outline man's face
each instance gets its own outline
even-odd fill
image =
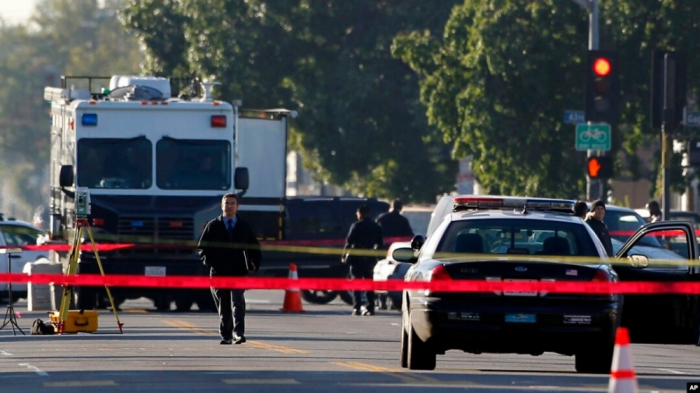
[[[229,197],[230,198],[224,198],[221,205],[222,209],[223,215],[229,218],[231,218],[237,213],[238,209],[238,203],[236,199],[237,198],[233,198]]]
[[[602,206],[597,206],[592,210],[593,216],[596,219],[600,221],[603,221],[605,214],[605,208]]]

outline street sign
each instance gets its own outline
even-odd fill
[[[575,146],[576,150],[583,151],[590,150],[609,151],[611,148],[611,128],[609,124],[578,124],[576,127],[576,139]]]
[[[686,111],[685,116],[685,121],[684,123],[685,127],[698,128],[700,128],[700,112],[696,112]]]
[[[584,111],[572,110],[565,110],[564,117],[564,122],[570,124],[581,124],[586,122],[585,119],[585,113]]]

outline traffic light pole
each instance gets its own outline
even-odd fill
[[[589,13],[589,41],[588,50],[599,50],[599,9],[598,0],[573,0],[582,7]],[[587,175],[586,196],[587,200],[599,199],[603,199],[602,190],[603,188],[600,180],[592,179]],[[592,150],[587,150],[587,159],[596,155],[596,151]]]

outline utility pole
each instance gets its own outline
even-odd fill
[[[588,50],[599,50],[599,7],[598,0],[572,0],[585,9],[589,14],[589,41]],[[586,197],[589,200],[603,198],[602,192],[603,188],[600,180],[590,178],[590,176],[587,176]],[[593,150],[587,150],[587,158],[596,156],[595,151]],[[589,126],[592,124],[589,121]]]

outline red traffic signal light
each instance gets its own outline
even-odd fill
[[[587,174],[589,178],[594,179],[609,178],[613,177],[613,161],[612,156],[594,156],[588,158],[587,167]]]
[[[617,53],[612,51],[589,50],[586,62],[586,92],[585,113],[586,121],[595,122],[602,122],[612,124],[616,122],[618,116],[619,76],[619,70],[617,57]]]
[[[611,69],[611,66],[610,61],[603,57],[600,57],[595,60],[593,64],[593,69],[594,73],[598,76],[606,76],[610,73]]]

